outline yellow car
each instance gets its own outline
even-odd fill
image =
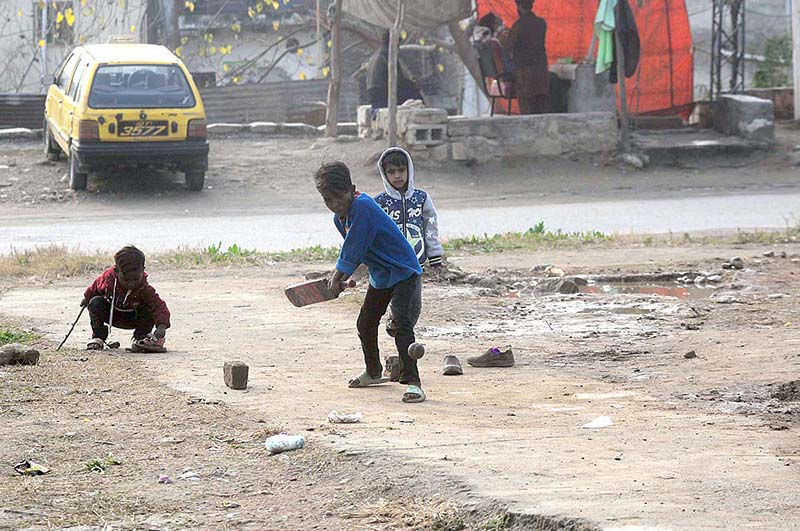
[[[187,187],[192,190],[203,190],[208,158],[207,125],[204,108],[197,87],[183,62],[166,48],[158,45],[113,43],[76,47],[58,69],[49,88],[45,105],[44,134],[45,154],[50,159],[57,159],[62,151],[69,156],[69,183],[73,190],[85,190],[89,172],[121,166],[164,167],[184,172]]]

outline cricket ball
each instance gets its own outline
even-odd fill
[[[408,347],[408,353],[411,358],[417,360],[421,359],[425,353],[425,346],[419,343],[415,342]]]

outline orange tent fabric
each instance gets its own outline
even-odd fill
[[[667,112],[687,114],[693,101],[693,64],[691,32],[685,0],[646,0],[643,7],[639,7],[637,0],[628,0],[637,22],[641,43],[641,57],[638,71],[633,77],[627,79],[628,106],[632,114]],[[548,22],[547,43],[548,60],[555,64],[561,58],[570,58],[579,63],[586,57],[592,40],[593,24],[599,0],[536,0],[534,12]],[[502,18],[510,28],[517,19],[515,0],[478,0],[478,17],[493,12]]]

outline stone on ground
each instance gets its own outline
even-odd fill
[[[242,390],[247,389],[249,368],[248,365],[240,361],[234,361],[232,362],[225,362],[224,367],[224,379],[225,385],[234,390]]]
[[[38,350],[26,346],[18,343],[11,343],[0,348],[0,365],[9,365],[13,364],[30,365],[35,365],[39,363],[40,354]]]

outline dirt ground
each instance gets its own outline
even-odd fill
[[[355,289],[332,303],[296,310],[283,298],[282,286],[320,269],[320,265],[285,265],[256,269],[150,272],[175,315],[167,355],[47,351],[41,366],[4,368],[0,396],[3,430],[0,460],[7,465],[26,457],[54,468],[52,474],[36,478],[13,477],[8,465],[0,489],[2,525],[12,528],[107,523],[117,528],[172,529],[197,528],[388,529],[405,527],[430,529],[796,529],[800,524],[800,494],[795,488],[800,470],[798,375],[800,336],[800,246],[793,244],[773,247],[652,248],[634,247],[452,258],[450,276],[426,280],[419,336],[429,349],[420,369],[429,400],[421,405],[403,404],[397,383],[363,390],[347,390],[345,381],[359,370],[362,361],[353,325],[364,289]],[[87,277],[41,286],[22,284],[2,292],[0,314],[58,341],[72,320]],[[443,355],[469,356],[506,343],[513,347],[517,364],[513,369],[466,369],[462,377],[440,376]],[[548,263],[589,280],[580,293],[555,294],[531,268]],[[266,430],[306,434],[306,449],[269,459],[260,444]],[[222,362],[239,358],[250,365],[250,389],[231,392],[222,383]],[[123,462],[100,475],[85,471],[84,462],[112,453]],[[332,426],[325,419],[330,410],[365,415],[360,424]],[[596,431],[580,428],[600,415],[612,417],[614,425]],[[88,336],[88,322],[80,323],[68,346],[77,349]],[[745,258],[745,270],[722,270],[721,263],[735,255]],[[156,484],[160,473],[176,479],[173,485]],[[187,470],[198,473],[199,480],[179,479]],[[701,274],[715,282],[685,282]],[[503,521],[494,508],[507,508]]]

